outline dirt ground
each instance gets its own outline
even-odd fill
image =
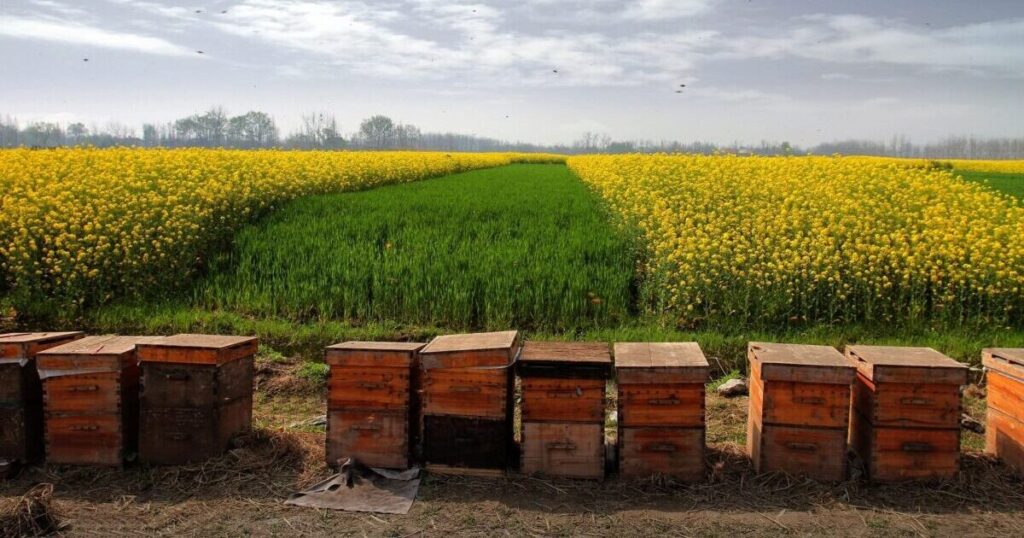
[[[260,365],[255,414],[256,430],[224,457],[198,465],[170,468],[130,465],[123,470],[46,466],[27,469],[14,479],[0,483],[0,517],[10,512],[15,503],[37,483],[53,484],[53,508],[67,536],[461,536],[954,536],[1020,536],[1024,527],[1024,483],[973,448],[981,446],[980,435],[965,434],[963,470],[955,480],[937,484],[874,487],[856,479],[838,484],[820,484],[783,475],[754,475],[742,452],[747,398],[726,399],[708,396],[708,473],[705,482],[689,485],[664,482],[627,482],[611,478],[602,483],[517,476],[499,480],[427,476],[410,514],[403,516],[345,513],[283,506],[283,500],[291,493],[331,474],[323,461],[324,430],[309,424],[308,419],[325,412],[323,389],[315,382],[295,376],[297,365],[282,362]],[[968,411],[983,417],[982,391],[974,391],[968,401]]]

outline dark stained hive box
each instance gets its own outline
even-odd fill
[[[418,352],[425,344],[394,342],[346,342],[326,348],[325,359],[330,368],[328,403],[328,425],[326,453],[328,465],[336,465],[342,459],[351,457],[364,464],[375,467],[408,468],[418,436],[418,396],[414,390],[418,368]]]
[[[229,447],[232,438],[251,429],[254,356],[258,348],[257,338],[247,337],[181,334],[139,344],[136,351],[141,371],[139,457],[142,462],[157,464],[179,464],[203,460],[220,455]]]
[[[611,370],[611,354],[608,344],[594,343],[525,342],[518,364],[518,372],[521,379],[521,404],[523,425],[521,470],[526,473],[577,478],[600,479],[604,478],[604,430],[605,390]]]
[[[674,343],[615,343],[614,348],[615,371],[618,394],[619,458],[618,466],[620,475],[627,478],[644,478],[654,475],[670,476],[680,480],[698,481],[704,474],[705,424],[705,384],[709,375],[709,365],[699,346],[693,342]]]
[[[115,336],[94,336],[77,340],[39,353],[37,363],[44,390],[46,460],[51,463],[114,466],[121,466],[127,457],[133,456],[137,449],[139,406],[139,372],[136,356],[136,344],[155,340],[147,337]]]
[[[749,384],[748,451],[757,472],[782,471],[824,481],[842,481],[846,475],[848,428],[850,416],[851,387],[856,371],[835,348],[827,346],[801,345],[751,342],[748,347],[750,370]]]
[[[41,351],[84,337],[82,332],[52,332],[48,333],[16,333],[0,334],[0,464],[5,468],[12,462],[29,463],[41,460],[44,452],[43,400],[41,383],[37,372],[36,355]]]
[[[512,368],[521,347],[517,331],[439,336],[420,350],[423,454],[427,469],[434,472],[498,476],[507,469],[513,452],[512,393]]]
[[[987,403],[986,451],[1000,458],[1019,475],[1024,475],[1024,349],[993,348],[983,350],[983,363],[987,371],[988,398]]]
[[[966,383],[968,370],[966,366],[930,348],[867,346],[847,346],[846,357],[858,370],[854,389],[850,433],[851,447],[864,462],[870,480],[881,482],[942,479],[955,476],[959,469],[960,419],[961,415],[960,386]]]

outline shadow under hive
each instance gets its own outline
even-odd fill
[[[747,448],[756,472],[782,471],[824,481],[841,481],[846,477],[847,444],[852,382],[855,375],[854,368],[833,347],[752,342],[748,347],[750,387]]]
[[[983,350],[983,364],[987,370],[988,399],[987,404],[986,451],[1000,458],[1019,475],[1024,474],[1024,349],[1014,349],[996,348]]]
[[[605,391],[611,367],[611,353],[607,344],[594,343],[525,342],[518,363],[522,397],[522,472],[574,478],[602,479],[604,475],[604,427]]]
[[[618,465],[620,476],[628,478],[645,478],[655,475],[669,476],[686,481],[700,481],[704,473],[705,429],[705,384],[709,375],[709,365],[699,346],[693,342],[678,343],[617,343],[614,347],[616,380],[618,392],[619,458]]]
[[[39,352],[84,337],[82,332],[54,332],[50,333],[10,333],[0,335],[0,464],[6,465],[11,462],[32,463],[41,460],[44,452],[43,400],[41,383],[37,370],[36,356]]]
[[[41,352],[37,361],[44,392],[46,457],[49,463],[121,466],[126,458],[134,455],[137,448],[139,407],[138,401],[139,371],[135,353],[137,344],[155,339],[145,337],[95,336],[81,339]]]
[[[251,429],[254,358],[258,348],[257,338],[245,337],[182,334],[137,345],[137,353],[141,370],[139,458],[144,462],[158,464],[179,464],[203,460],[220,455],[229,447],[232,438]]]
[[[516,331],[439,336],[420,350],[422,382],[422,420],[423,454],[427,470],[434,472],[494,476],[502,474],[508,467],[513,449],[512,398],[512,367],[519,352],[520,342]]]
[[[330,367],[326,456],[329,465],[337,465],[342,459],[351,457],[364,464],[375,467],[408,469],[417,437],[418,399],[413,389],[413,379],[418,369],[418,352],[425,344],[394,342],[346,342],[326,348],[325,359]]]
[[[966,366],[930,348],[870,346],[848,346],[846,352],[847,358],[857,369],[857,380],[854,387],[850,435],[850,445],[864,462],[870,479],[879,482],[951,478],[959,471],[960,422],[961,412],[960,387],[966,383],[968,370]]]

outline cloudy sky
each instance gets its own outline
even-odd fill
[[[163,122],[220,104],[232,114],[255,108],[270,112],[287,131],[301,114],[318,109],[336,114],[345,132],[355,131],[360,119],[379,112],[425,129],[546,143],[569,142],[585,131],[600,131],[620,139],[738,141],[785,140],[802,144],[852,137],[880,139],[901,133],[922,142],[953,134],[1024,137],[1024,4],[1019,0],[857,0],[521,0],[217,0],[180,2],[169,0],[0,0],[0,112],[20,119],[123,123]]]

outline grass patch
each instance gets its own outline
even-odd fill
[[[1020,173],[1011,173],[989,172],[966,171],[954,170],[955,174],[962,176],[966,180],[984,184],[997,191],[1024,199],[1024,174]]]
[[[461,328],[526,328],[559,331],[619,324],[631,316],[635,260],[630,242],[610,224],[599,200],[562,165],[515,165],[368,191],[311,197],[294,201],[254,225],[245,228],[235,237],[234,248],[212,262],[211,270],[194,291],[194,305],[211,310],[231,311],[249,317],[274,317],[293,321],[350,320],[360,324],[402,320],[406,323]]]

